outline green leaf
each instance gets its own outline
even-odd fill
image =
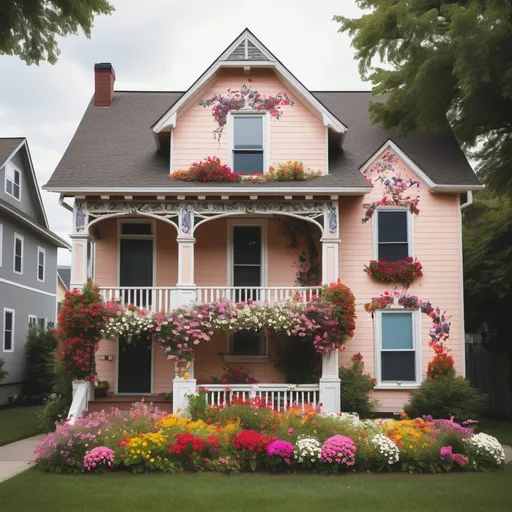
[[[250,468],[253,472],[256,471],[257,467],[257,460],[255,459],[250,459],[249,464]]]

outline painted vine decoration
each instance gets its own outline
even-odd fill
[[[375,202],[362,204],[365,210],[365,214],[362,220],[363,224],[369,221],[372,217],[376,209],[383,206],[406,207],[412,213],[417,215],[420,211],[418,208],[419,196],[404,195],[406,191],[412,188],[419,188],[419,182],[411,179],[406,179],[402,178],[401,174],[395,171],[395,167],[398,163],[398,159],[392,151],[386,150],[379,160],[368,170],[368,174],[378,174],[373,180],[367,176],[364,177],[372,186],[379,182],[384,186],[384,195],[382,199]]]
[[[214,139],[220,142],[227,119],[229,111],[240,111],[245,109],[256,111],[264,111],[269,112],[272,117],[279,120],[283,113],[282,106],[293,106],[294,102],[288,97],[286,93],[279,93],[275,96],[265,96],[261,94],[256,90],[244,84],[239,90],[234,90],[228,89],[226,95],[219,94],[215,94],[209,99],[199,101],[199,105],[208,108],[212,107],[212,115],[219,126],[213,131]],[[248,81],[253,82],[250,78]]]

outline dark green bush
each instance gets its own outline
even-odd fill
[[[290,384],[296,384],[317,383],[322,374],[322,363],[321,356],[316,350],[310,339],[309,341],[297,336],[293,337],[288,337],[279,339],[277,354],[277,362],[275,366],[284,374],[285,381]]]
[[[344,412],[355,412],[362,416],[366,416],[373,412],[377,403],[371,399],[370,395],[375,385],[375,380],[368,374],[364,372],[364,365],[361,354],[355,354],[351,360],[351,365],[348,367],[340,367],[339,373],[341,390],[341,410]]]
[[[47,431],[54,430],[55,422],[61,419],[66,419],[72,400],[72,378],[67,372],[62,362],[56,357],[54,352],[50,365],[52,373],[52,391],[45,401],[44,407],[41,413],[41,428]]]
[[[42,329],[32,326],[28,329],[27,341],[25,347],[25,356],[26,364],[25,377],[22,389],[22,393],[25,402],[33,404],[40,404],[48,396],[52,389],[53,382],[52,381],[53,371],[52,367],[53,355],[57,345],[56,339],[52,330]]]
[[[413,392],[409,404],[405,409],[406,414],[412,418],[430,415],[434,418],[444,418],[448,419],[452,416],[459,422],[469,419],[476,419],[484,411],[486,404],[486,396],[479,390],[474,388],[462,377],[457,377],[453,374],[447,374],[434,379],[428,378],[423,382],[420,389]]]

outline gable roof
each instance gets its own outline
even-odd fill
[[[174,104],[164,112],[152,126],[154,133],[156,134],[176,126],[178,112],[185,108],[195,95],[211,81],[219,69],[226,67],[234,67],[247,66],[271,68],[288,87],[306,104],[322,118],[322,122],[334,132],[343,135],[347,129],[346,125],[301,83],[263,44],[247,27]]]
[[[69,290],[70,286],[71,268],[71,266],[58,266],[57,271],[58,276],[60,280],[66,289]]]
[[[454,186],[464,189],[479,189],[481,185],[454,137],[450,132],[413,136],[403,139],[370,123],[368,103],[377,99],[368,92],[319,92],[314,94],[334,112],[347,120],[348,129],[342,149],[331,148],[329,155],[329,174],[307,182],[272,183],[258,184],[192,183],[169,180],[169,156],[157,152],[149,125],[166,107],[179,99],[183,92],[116,92],[111,108],[94,108],[91,101],[70,144],[45,188],[50,191],[75,193],[100,191],[135,192],[142,191],[168,193],[188,189],[198,192],[219,190],[228,187],[232,190],[251,190],[262,189],[277,193],[286,190],[297,192],[308,189],[313,191],[366,193],[370,188],[361,173],[361,168],[370,157],[390,139],[396,144],[415,162],[437,187]]]
[[[30,177],[29,184],[31,191],[35,191],[37,199],[37,204],[35,206],[36,211],[39,210],[44,227],[49,229],[49,225],[41,194],[39,187],[28,144],[27,139],[23,137],[18,137],[16,138],[0,138],[0,169],[9,160],[20,151],[24,151],[26,156],[26,160],[28,163],[28,176]]]

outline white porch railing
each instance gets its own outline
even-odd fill
[[[258,384],[216,384],[198,385],[197,389],[206,388],[207,401],[210,406],[221,406],[232,401],[234,399],[239,399],[246,401],[252,398],[259,398],[263,400],[265,404],[278,411],[284,411],[293,405],[299,405],[303,411],[307,403],[316,407],[319,402],[319,384],[303,384],[299,385],[281,384],[270,384],[260,383]]]
[[[203,304],[215,302],[222,299],[237,302],[243,302],[249,300],[261,303],[267,302],[272,303],[285,301],[291,298],[304,302],[310,301],[314,295],[320,295],[321,286],[309,287],[240,287],[218,286],[216,287],[195,287],[195,303]],[[132,304],[150,311],[163,311],[168,312],[183,305],[180,300],[180,289],[176,287],[100,287],[100,292],[105,301],[117,300],[123,305]]]

